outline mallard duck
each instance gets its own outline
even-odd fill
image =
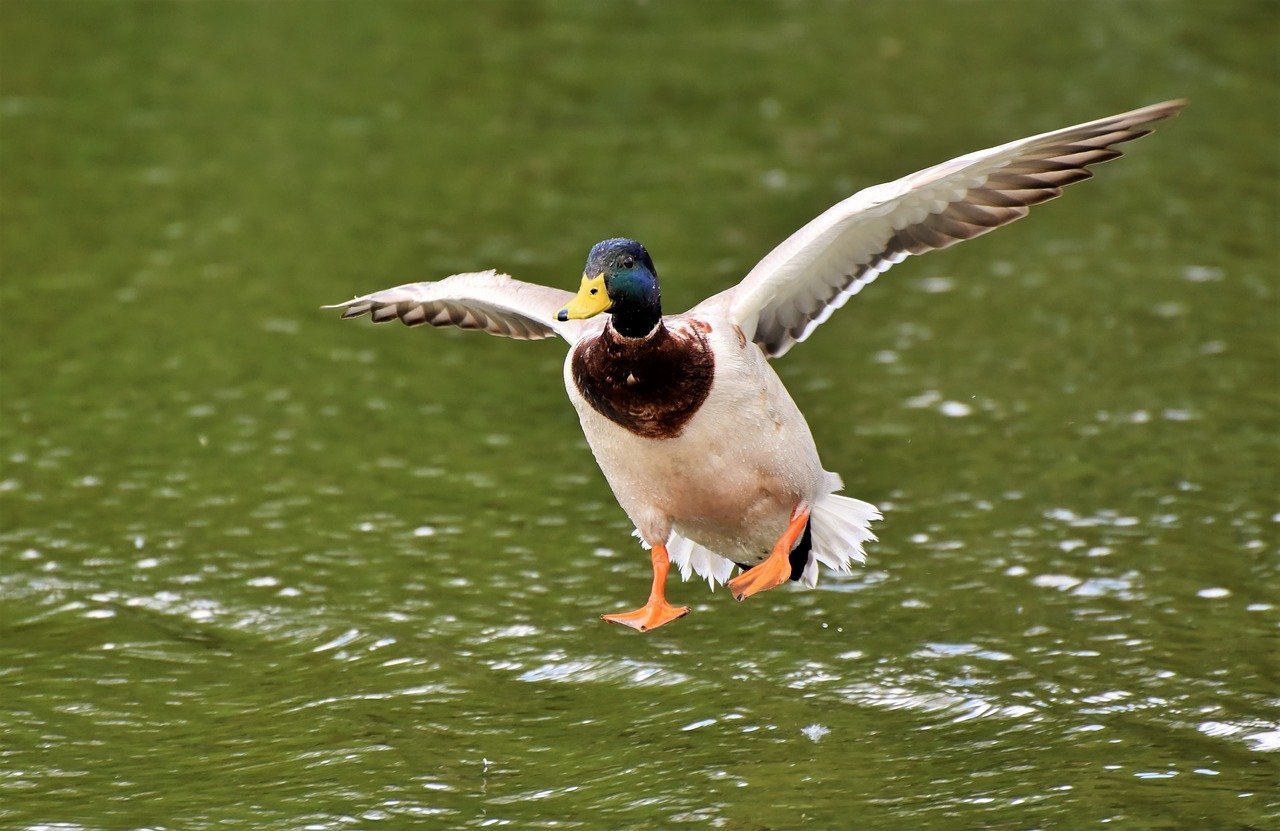
[[[1020,218],[1033,205],[1058,196],[1062,186],[1090,177],[1088,166],[1120,156],[1114,146],[1147,134],[1152,124],[1175,114],[1186,102],[1170,101],[972,153],[888,183],[863,190],[830,208],[774,248],[737,284],[679,315],[664,315],[656,264],[643,244],[627,238],[607,239],[591,248],[577,293],[523,282],[493,271],[459,274],[437,281],[402,285],[337,304],[346,319],[369,313],[374,321],[477,329],[517,339],[563,338],[569,345],[563,379],[589,445],[613,492],[651,556],[653,579],[648,602],[634,611],[603,615],[604,620],[647,632],[685,615],[690,607],[669,604],[664,587],[672,561],[686,580],[695,573],[713,585],[725,582],[738,601],[793,580],[812,588],[822,564],[839,574],[864,561],[864,545],[875,539],[870,526],[882,515],[868,502],[839,495],[841,478],[824,469],[807,422],[769,363],[805,339],[851,297],[906,256],[944,248]]]

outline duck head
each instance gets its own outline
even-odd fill
[[[614,330],[627,337],[644,337],[653,331],[662,316],[658,278],[650,255],[640,243],[626,238],[616,238],[597,243],[589,254],[578,295],[557,313],[557,320],[586,319],[607,311],[611,314]]]

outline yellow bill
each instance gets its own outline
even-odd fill
[[[593,317],[609,309],[613,305],[606,291],[604,273],[602,272],[594,277],[590,277],[584,274],[578,294],[557,314],[557,320],[564,321],[572,319],[585,319]]]

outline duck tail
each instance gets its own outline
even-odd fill
[[[672,563],[678,567],[683,581],[688,581],[694,573],[706,579],[710,588],[714,589],[716,585],[727,582],[735,567],[731,561],[692,541],[673,532],[668,545],[668,550]]]
[[[810,525],[812,537],[812,545],[807,563],[800,577],[802,584],[812,589],[817,583],[819,562],[837,573],[850,573],[854,562],[861,564],[865,562],[864,543],[875,541],[876,537],[870,528],[871,523],[881,519],[882,515],[874,505],[854,498],[840,496],[834,493],[844,487],[838,474],[827,473],[827,492],[816,500],[811,509]]]
[[[725,583],[731,576],[735,567],[733,562],[682,536],[673,530],[667,543],[667,548],[671,563],[677,567],[683,581],[689,581],[694,574],[707,580],[709,587],[714,589],[716,585]],[[638,538],[645,549],[651,548],[644,540],[637,528],[632,535]]]
[[[839,475],[827,472],[826,491],[812,504],[809,528],[811,541],[808,559],[799,579],[805,587],[816,587],[820,563],[838,573],[850,573],[854,562],[861,564],[865,562],[864,543],[877,540],[869,525],[882,518],[880,511],[871,503],[835,494],[844,487]],[[696,575],[706,580],[711,588],[727,582],[736,567],[734,562],[672,531],[667,543],[671,563],[678,569],[684,582]],[[633,533],[645,548],[649,547],[636,529]]]

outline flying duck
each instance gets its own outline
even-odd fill
[[[964,155],[893,182],[867,188],[831,207],[774,248],[738,283],[681,314],[664,315],[657,270],[648,249],[630,238],[608,239],[591,248],[577,293],[519,281],[494,271],[457,274],[441,280],[402,285],[337,304],[344,319],[369,314],[375,323],[398,319],[407,325],[455,326],[518,339],[562,338],[568,345],[563,380],[589,446],[613,492],[651,556],[653,579],[648,602],[634,611],[604,615],[602,619],[646,632],[686,615],[690,607],[669,604],[664,586],[672,561],[686,580],[695,572],[713,585],[724,582],[738,601],[793,580],[812,588],[822,565],[840,574],[864,560],[863,545],[876,539],[869,526],[882,516],[873,504],[840,495],[841,478],[824,468],[806,421],[770,364],[808,336],[859,291],[905,257],[944,248],[1023,217],[1031,205],[1055,198],[1063,186],[1091,177],[1089,166],[1122,155],[1114,146],[1148,134],[1153,124],[1176,114],[1186,101],[1173,100]]]

